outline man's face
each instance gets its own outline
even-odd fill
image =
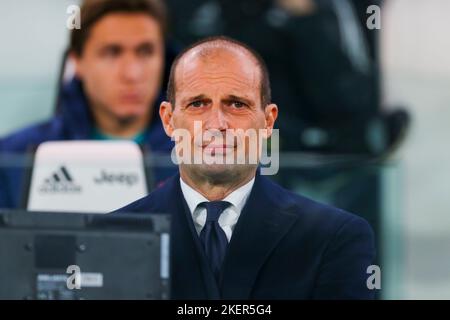
[[[256,133],[260,129],[268,129],[269,136],[277,115],[277,106],[272,104],[265,107],[261,107],[260,72],[254,61],[247,53],[237,49],[218,50],[208,57],[200,57],[193,52],[181,60],[177,68],[175,77],[176,85],[175,107],[166,102],[161,105],[160,114],[168,134],[172,136],[176,129],[185,129],[190,133],[192,152],[200,151],[203,156],[232,154],[232,159],[236,159],[237,149],[243,147],[248,160],[248,153],[256,151],[248,147],[248,138],[234,134],[235,138],[230,142],[223,138],[232,129],[255,129]],[[240,170],[248,170],[248,165],[244,166],[233,164],[207,164],[203,163],[199,165],[186,166],[200,174],[211,177],[215,175],[220,178]],[[204,133],[208,130],[220,135],[222,139],[206,138]],[[193,125],[197,120],[202,123],[201,131]],[[256,163],[251,167],[256,168]]]
[[[164,61],[164,49],[162,33],[158,22],[147,14],[133,13],[113,13],[105,16],[93,25],[83,50],[81,57],[75,57],[77,65],[77,75],[83,82],[85,91],[91,106],[101,113],[117,119],[128,119],[149,115],[153,103],[159,93]]]

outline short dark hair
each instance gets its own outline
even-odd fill
[[[71,31],[70,44],[69,50],[80,56],[82,55],[85,44],[89,36],[90,30],[95,23],[107,14],[120,12],[129,13],[143,13],[147,14],[153,18],[159,23],[163,37],[165,36],[167,27],[167,11],[163,1],[157,0],[84,0],[80,9],[81,19],[81,29],[74,29]]]
[[[254,58],[256,64],[260,70],[260,83],[261,101],[263,109],[264,107],[271,103],[271,90],[268,69],[262,57],[257,52],[247,45],[237,40],[224,36],[215,36],[211,37],[208,37],[197,42],[184,49],[175,59],[171,67],[167,89],[167,98],[172,105],[173,109],[175,106],[175,93],[176,89],[175,78],[176,69],[180,60],[190,51],[195,48],[203,45],[216,42],[231,46],[242,48]]]

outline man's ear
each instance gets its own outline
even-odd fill
[[[274,125],[278,115],[278,108],[276,104],[270,104],[266,106],[265,111],[265,129],[267,130],[267,134],[266,138],[268,138],[272,135],[272,131],[274,127]]]
[[[171,138],[174,130],[172,122],[172,118],[173,112],[171,103],[166,101],[163,101],[160,106],[159,110],[159,114],[163,124],[166,134]]]
[[[75,70],[74,72],[76,77],[79,79],[82,79],[83,77],[83,70],[80,56],[74,52],[70,52],[67,58],[67,60],[73,63]]]

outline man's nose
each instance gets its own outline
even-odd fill
[[[139,62],[139,61],[136,57],[132,57],[128,56],[129,57],[124,57],[121,66],[121,73],[122,79],[126,81],[127,82],[134,82],[140,79],[141,75],[143,69]]]
[[[219,106],[214,105],[211,109],[209,115],[206,120],[205,127],[205,129],[214,129],[222,131],[227,129],[228,127],[227,120],[225,115],[221,107]]]

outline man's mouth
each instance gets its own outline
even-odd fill
[[[207,145],[202,146],[203,150],[205,153],[213,155],[218,154],[225,154],[234,150],[236,146],[232,145],[222,144],[223,145],[213,144],[209,144]]]
[[[137,104],[142,103],[142,95],[138,93],[125,93],[127,94],[122,94],[120,97],[121,102],[124,103],[128,103]]]

